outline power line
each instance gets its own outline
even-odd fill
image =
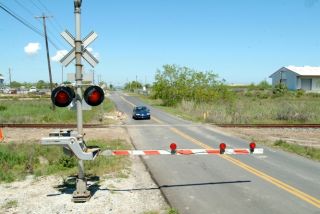
[[[41,36],[44,36],[43,33],[42,33],[35,27],[31,24],[27,22],[22,18],[18,17],[19,16],[13,13],[15,12],[13,12],[7,7],[1,3],[0,4],[0,8],[2,9],[14,18],[27,27],[36,33]]]
[[[43,8],[48,14],[52,14],[44,4],[39,0],[35,1],[36,0],[31,0],[31,3],[41,12],[43,12],[42,9]],[[58,26],[59,24],[58,28],[64,29],[63,28],[57,21],[55,21],[57,24]],[[36,3],[37,1],[41,7],[42,7],[41,9]],[[60,30],[58,29],[57,30],[60,34]],[[50,22],[54,23],[52,22],[54,21],[50,21],[50,18],[49,21]]]
[[[45,6],[44,2],[43,4],[40,0],[31,0],[31,3],[41,12],[42,10],[42,8],[47,12],[47,14],[54,14]],[[64,29],[56,19],[52,18],[53,19],[48,19],[49,22],[47,23],[51,23],[51,25],[56,32],[57,32],[59,36],[60,34]],[[66,44],[61,42],[61,40],[57,39],[55,40],[59,42],[62,46],[66,48]],[[48,30],[49,34],[54,35],[54,34],[49,28]],[[58,29],[60,28],[61,30]]]
[[[57,31],[60,33],[60,30],[57,28],[60,28],[63,32],[64,28],[65,27],[61,27],[63,26],[55,19],[49,19],[49,22],[53,23],[53,24]],[[50,10],[39,0],[36,1],[39,2],[40,5],[46,10],[48,14],[52,14]]]
[[[36,4],[34,4],[36,3],[32,0],[29,1],[39,10],[39,12],[43,13],[42,9]]]
[[[39,2],[40,5],[48,12],[50,12],[44,4],[39,0],[36,1]]]
[[[32,14],[32,13],[27,7],[22,4],[17,0],[14,1],[21,7],[25,9],[23,10],[25,10],[32,16],[34,16],[34,14]],[[40,20],[39,21],[40,23]]]
[[[37,34],[43,37],[44,37],[44,35],[41,31],[31,24],[24,19],[20,16],[16,14],[6,6],[2,3],[0,1],[0,8],[6,12],[11,16],[30,29]],[[48,41],[58,50],[60,50],[56,44],[49,38],[48,37]]]
[[[26,6],[21,3],[20,2],[19,0],[15,0],[15,2],[29,14],[33,17],[34,17],[34,14],[30,11],[32,10],[29,10]],[[62,40],[60,40],[55,37],[53,32],[49,29],[47,29],[48,33],[52,35],[53,37],[53,39],[54,37],[56,42],[57,40],[59,44],[65,47],[66,46],[65,44],[60,41]],[[40,20],[38,18],[37,21],[41,24],[42,24]]]
[[[35,17],[35,18],[39,19],[39,18],[43,19],[43,23],[45,39],[46,48],[47,58],[49,74],[50,84],[51,94],[53,90],[53,87],[52,78],[51,67],[49,53],[48,40],[46,28],[46,19],[50,18],[49,16],[45,16],[43,13],[43,16]],[[55,106],[53,104],[52,106],[53,110],[55,110]]]

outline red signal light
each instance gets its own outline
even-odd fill
[[[84,95],[84,99],[88,105],[93,106],[97,106],[101,104],[103,102],[104,98],[104,91],[98,86],[90,86],[85,90]]]
[[[226,148],[226,144],[224,143],[220,143],[219,147],[220,149],[220,154],[223,154],[224,153]]]
[[[256,147],[256,143],[255,142],[251,142],[249,145],[250,149],[250,152],[254,152],[254,150]]]
[[[177,145],[175,143],[171,143],[170,145],[171,153],[174,154],[176,153]]]
[[[51,99],[54,104],[55,105],[59,107],[65,107],[69,105],[72,101],[75,96],[74,90],[69,87],[63,86],[59,86],[53,90],[51,95]]]

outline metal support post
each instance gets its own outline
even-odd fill
[[[75,29],[76,33],[75,44],[76,71],[75,77],[76,81],[76,95],[77,117],[77,130],[80,136],[79,137],[83,138],[83,127],[82,104],[82,89],[81,91],[82,83],[82,66],[81,62],[82,52],[81,27],[81,0],[74,0],[75,16]],[[78,165],[79,169],[78,178],[76,184],[76,189],[73,194],[73,202],[85,202],[89,200],[91,196],[91,192],[87,190],[87,182],[85,176],[84,169],[84,165],[82,160],[78,160]]]

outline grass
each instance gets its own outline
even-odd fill
[[[170,208],[168,211],[168,214],[178,214],[178,210],[174,208]]]
[[[77,159],[74,157],[70,157],[64,154],[61,147],[55,146],[43,146],[37,143],[29,143],[23,144],[9,143],[0,145],[0,182],[12,182],[16,180],[24,179],[26,175],[33,175],[38,176],[55,174],[64,176],[67,175],[76,174],[78,170],[77,165]],[[99,156],[93,161],[84,161],[85,165],[86,173],[92,175],[101,176],[109,173],[122,176],[123,172],[121,172],[130,166],[130,162],[127,157],[117,156],[113,156],[107,157]],[[129,149],[130,145],[120,140],[107,141],[101,140],[93,140],[87,142],[87,146],[94,145],[99,146],[101,150],[112,149]]]
[[[178,214],[178,211],[176,209],[172,208],[171,208],[167,210],[167,214]],[[142,213],[144,214],[157,214],[160,212],[156,211],[148,211],[146,212]]]
[[[51,105],[52,107],[51,100],[48,99],[38,98],[39,99],[25,100],[14,99],[10,100],[1,100],[0,107],[0,123],[76,123],[76,111],[66,108],[62,108],[56,107],[56,110],[52,112]],[[115,109],[114,105],[109,99],[105,99],[105,101],[100,106],[94,107],[89,111],[83,111],[83,117],[85,123],[92,123],[105,122],[103,116],[104,112],[109,112]]]
[[[248,123],[257,124],[265,124],[276,123],[274,124],[289,123],[296,124],[311,123],[320,124],[320,108],[318,107],[320,102],[319,96],[311,94],[299,98],[291,96],[275,98],[259,99],[243,96],[237,99],[234,104],[220,102],[208,104],[198,104],[191,102],[184,101],[175,107],[163,106],[162,101],[151,99],[148,97],[139,95],[139,98],[150,105],[161,109],[172,114],[177,115],[187,120],[198,122],[227,123],[240,123],[244,124]],[[268,146],[275,146],[284,150],[290,152],[315,160],[320,160],[320,149],[312,147],[290,144],[284,141],[279,140],[274,143],[266,142],[258,142]],[[204,118],[204,113],[207,113],[207,118]]]
[[[3,205],[0,207],[6,210],[12,208],[14,208],[18,206],[18,202],[15,200],[11,200],[7,202]]]
[[[140,96],[141,99],[150,105],[155,106],[173,114],[178,115],[188,120],[221,124],[268,124],[272,123],[275,124],[288,123],[297,124],[312,123],[316,124],[320,123],[320,110],[319,106],[320,100],[318,96],[305,95],[301,97],[292,96],[260,98],[254,97],[250,97],[242,95],[240,95],[233,101],[217,101],[213,103],[196,103],[192,101],[183,101],[176,106],[172,107],[164,106],[161,100],[153,100],[145,96]]]
[[[302,156],[313,159],[314,160],[320,161],[320,149],[311,147],[303,146],[295,144],[287,143],[286,141],[280,140],[276,140],[273,145],[282,149],[289,152],[295,153]]]

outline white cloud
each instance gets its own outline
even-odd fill
[[[89,47],[87,48],[86,48],[95,58],[99,59],[100,56],[98,52],[94,52],[93,49],[94,48]]]
[[[100,56],[98,52],[96,52],[93,54],[95,58],[99,60]]]
[[[31,42],[27,44],[28,45],[24,47],[24,51],[29,55],[34,55],[38,53],[38,52],[41,48],[39,43],[31,43]]]
[[[66,50],[60,50],[58,51],[57,51],[55,56],[51,57],[51,60],[57,62],[61,61],[59,60],[61,59],[69,52]]]

